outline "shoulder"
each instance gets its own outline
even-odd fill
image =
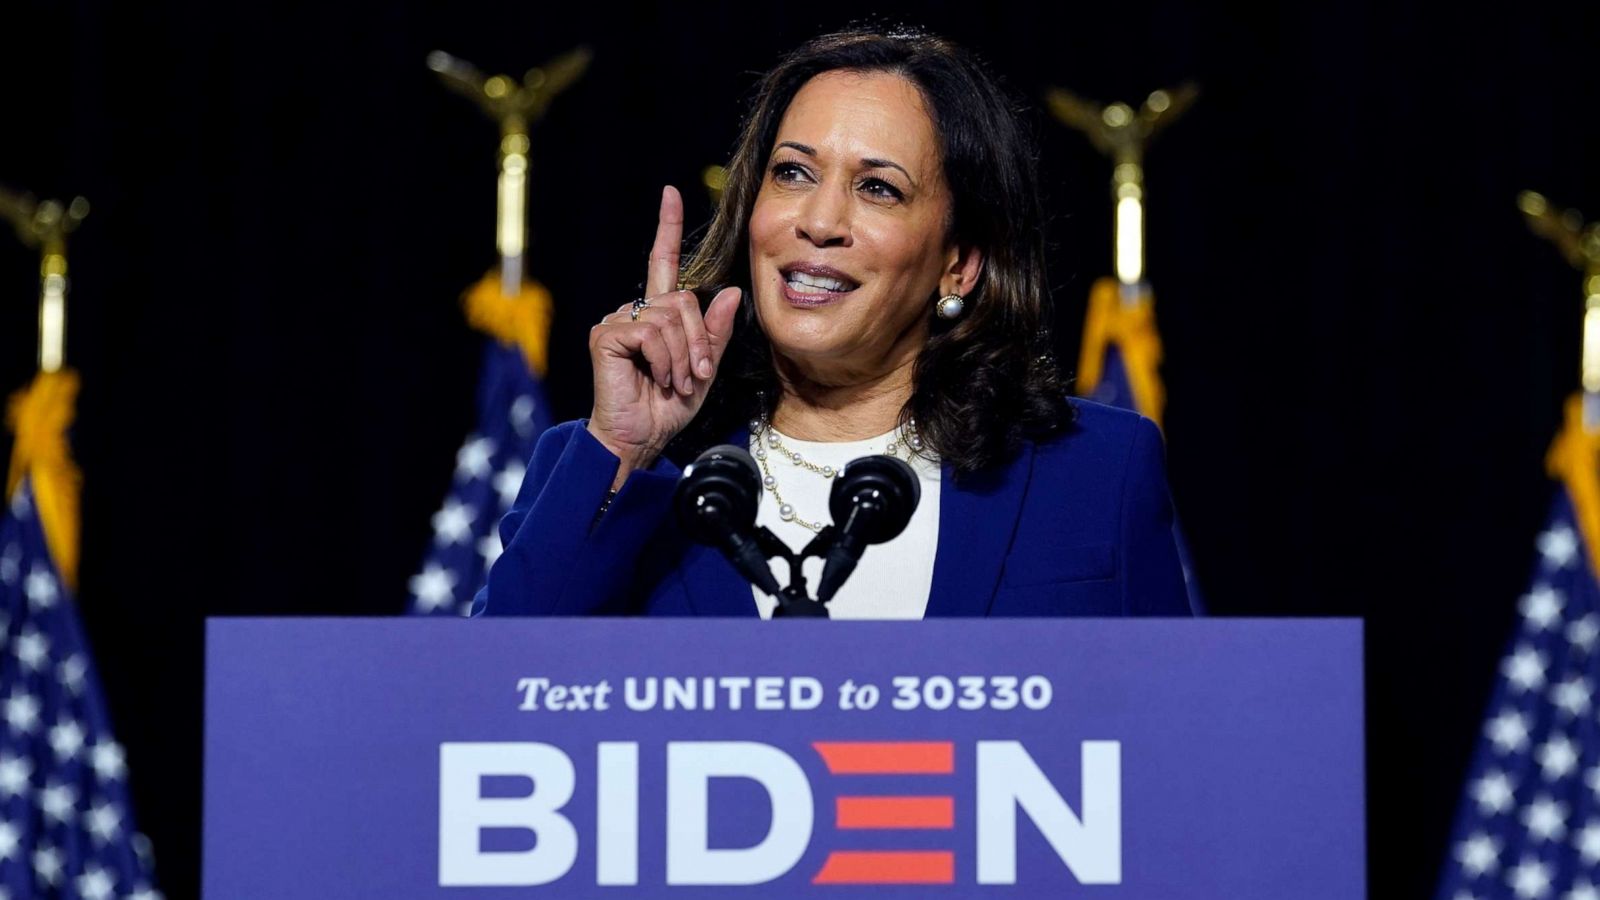
[[[1076,515],[1121,522],[1130,503],[1147,494],[1153,497],[1167,496],[1164,437],[1153,421],[1135,412],[1072,398],[1073,420],[1062,432],[1035,443],[1031,468],[1029,496],[1034,501],[1055,508],[1051,515],[1063,514],[1070,509]]]
[[[577,432],[584,431],[587,425],[587,419],[576,419],[561,422],[551,426],[542,433],[551,436],[564,442],[571,439]]]
[[[1077,398],[1070,398],[1064,401],[1071,409],[1070,422],[1061,432],[1036,442],[1035,451],[1048,468],[1049,463],[1121,467],[1127,467],[1139,457],[1154,454],[1159,460],[1162,443],[1160,431],[1153,421],[1135,412]]]

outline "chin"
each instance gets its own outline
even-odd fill
[[[818,361],[839,358],[845,355],[848,342],[841,340],[829,330],[824,331],[806,328],[779,328],[768,332],[768,339],[775,352],[790,359],[798,361],[814,360]]]

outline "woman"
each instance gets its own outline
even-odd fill
[[[683,462],[714,443],[748,443],[761,464],[766,492],[758,519],[797,549],[824,523],[829,480],[849,458],[888,452],[914,465],[923,499],[904,534],[868,552],[829,606],[834,618],[972,615],[1188,615],[1157,428],[1134,414],[1069,399],[1048,352],[1042,225],[1031,143],[1005,95],[974,59],[945,41],[923,34],[852,31],[810,41],[764,77],[739,141],[716,217],[685,271],[678,272],[683,212],[677,192],[664,189],[644,297],[607,316],[590,334],[595,401],[590,419],[552,428],[538,444],[519,498],[500,526],[504,549],[475,605],[486,614],[770,615],[774,601],[756,591],[714,550],[688,543],[676,530],[669,503]],[[697,293],[715,293],[703,313]]]

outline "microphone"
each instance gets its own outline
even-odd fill
[[[675,492],[674,505],[679,523],[691,540],[718,548],[743,576],[767,594],[778,597],[782,591],[769,567],[766,555],[752,535],[761,491],[759,469],[747,451],[735,445],[723,444],[705,451],[685,469]]]
[[[876,455],[856,459],[846,465],[832,487],[829,506],[838,535],[826,555],[816,599],[825,603],[834,595],[853,571],[867,546],[891,540],[903,531],[920,501],[920,483],[908,464],[894,457]]]

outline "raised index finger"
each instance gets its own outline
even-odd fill
[[[661,200],[657,232],[649,259],[645,296],[650,297],[676,290],[678,281],[683,223],[683,209],[681,197],[675,188],[669,185],[664,187]]]

